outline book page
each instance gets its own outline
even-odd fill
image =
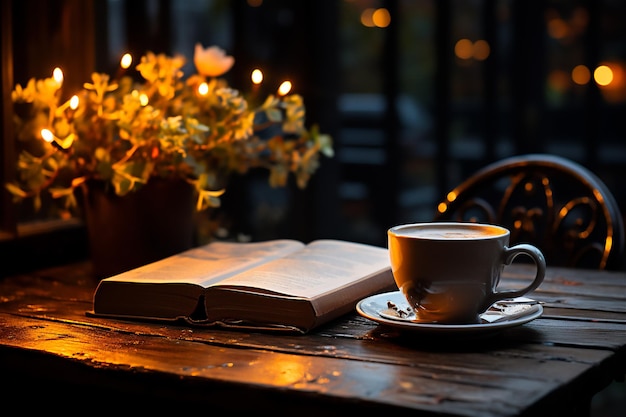
[[[244,243],[240,242],[215,242],[189,250],[117,275],[105,280],[116,281],[150,283],[191,283],[206,287],[210,286],[222,280],[245,270],[286,255],[304,247],[304,243],[294,240],[283,239],[263,242]]]
[[[301,250],[293,253],[283,258],[278,259],[224,280],[218,285],[254,287],[274,292],[293,296],[310,298],[331,291],[349,283],[379,271],[390,267],[387,248],[377,247],[351,242],[346,242],[330,240],[319,240],[311,243]]]

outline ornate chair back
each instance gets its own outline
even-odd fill
[[[511,244],[524,242],[533,244],[541,249],[549,265],[585,268],[619,270],[624,267],[624,228],[622,215],[614,197],[605,184],[590,170],[566,158],[544,154],[529,154],[507,158],[486,166],[451,191],[439,205],[435,221],[461,221],[499,224],[511,230]]]

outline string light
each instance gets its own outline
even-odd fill
[[[285,81],[279,86],[278,91],[278,95],[283,96],[287,95],[291,90],[292,88],[292,83],[289,81]]]
[[[198,94],[202,95],[200,96],[205,96],[208,94],[209,90],[208,84],[206,82],[202,82],[198,87]]]
[[[58,67],[56,67],[53,71],[53,78],[59,86],[63,83],[64,79],[64,75],[62,70]]]
[[[123,55],[120,61],[120,65],[122,69],[128,69],[132,63],[132,55],[131,55],[128,53],[127,53]]]
[[[252,82],[254,85],[258,85],[262,83],[263,79],[263,74],[261,70],[259,69],[254,69],[251,74],[251,78]]]

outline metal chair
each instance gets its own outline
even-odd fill
[[[439,205],[435,221],[461,221],[499,224],[511,230],[511,244],[524,242],[533,244],[541,249],[549,265],[598,269],[621,270],[624,266],[624,243],[625,235],[622,215],[614,197],[604,183],[591,171],[575,162],[558,156],[543,154],[528,154],[507,158],[488,165],[453,189]]]

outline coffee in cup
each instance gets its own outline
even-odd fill
[[[400,225],[388,229],[388,247],[391,266],[395,282],[413,310],[419,322],[458,324],[479,323],[479,316],[495,302],[524,295],[537,288],[543,282],[546,266],[544,256],[538,248],[529,244],[518,244],[509,248],[510,230],[497,225],[455,222],[431,222]],[[532,260],[536,266],[534,278],[528,286],[520,289],[498,289],[502,270],[521,254]]]

